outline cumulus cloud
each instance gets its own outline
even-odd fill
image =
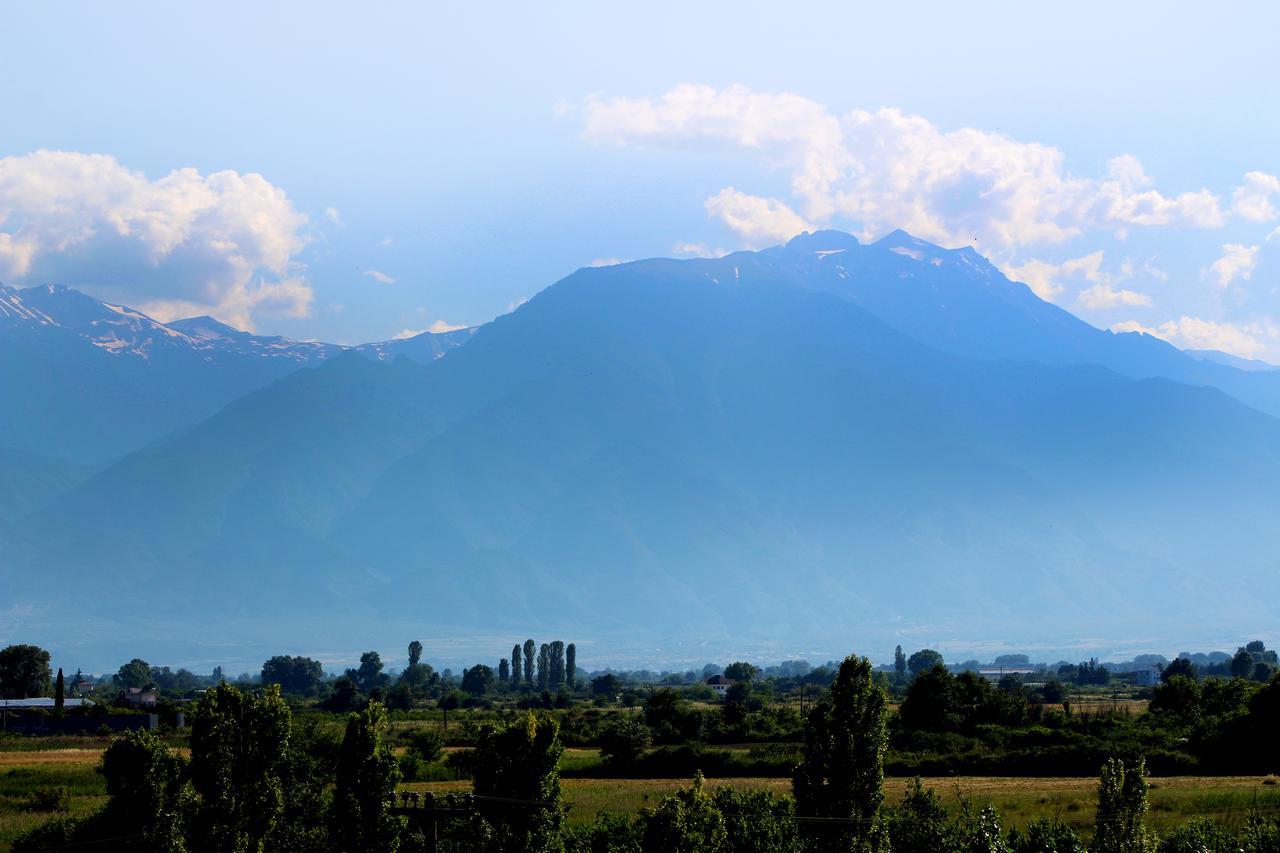
[[[789,206],[779,200],[749,195],[728,187],[706,201],[705,205],[708,213],[721,219],[751,245],[755,245],[782,242],[811,227],[806,220],[793,211]]]
[[[449,323],[443,320],[437,320],[426,328],[420,329],[403,329],[391,337],[394,340],[402,340],[414,337],[428,332],[436,334],[459,330],[467,328],[465,325],[458,325]]]
[[[1107,309],[1125,306],[1132,307],[1150,307],[1153,303],[1150,297],[1142,293],[1125,289],[1117,289],[1107,284],[1096,284],[1081,292],[1077,301],[1083,307],[1093,309]]]
[[[584,133],[593,140],[656,146],[724,146],[758,153],[767,164],[789,174],[791,199],[767,198],[728,188],[707,201],[707,209],[752,244],[775,241],[839,217],[857,224],[866,239],[896,227],[949,246],[977,242],[983,250],[997,254],[1027,245],[1063,242],[1096,227],[1121,234],[1131,227],[1219,227],[1227,221],[1220,199],[1205,188],[1171,195],[1158,189],[1136,158],[1126,155],[1112,159],[1103,175],[1075,176],[1066,169],[1064,154],[1056,147],[973,128],[945,131],[923,117],[892,108],[835,114],[818,102],[793,94],[760,93],[739,85],[721,89],[685,83],[657,97],[589,98],[583,106]],[[1256,215],[1260,208],[1255,197],[1265,183],[1248,176],[1240,215]]]
[[[1214,285],[1222,290],[1228,287],[1235,280],[1249,280],[1257,265],[1260,246],[1247,246],[1240,244],[1226,244],[1222,246],[1223,255],[1211,264],[1207,273]]]
[[[677,242],[672,248],[672,253],[675,257],[686,258],[718,258],[729,254],[728,250],[720,248],[713,248],[701,243],[691,242]]]
[[[382,284],[394,284],[396,279],[380,271],[374,269],[371,269],[363,271],[363,275],[369,277]]]
[[[1232,199],[1232,210],[1246,220],[1254,222],[1265,222],[1276,219],[1280,214],[1270,200],[1272,195],[1280,195],[1280,177],[1263,172],[1254,171],[1245,174],[1245,183],[1234,191]]]
[[[1006,265],[1003,270],[1010,278],[1024,282],[1041,298],[1047,301],[1057,301],[1066,291],[1066,280],[1079,279],[1092,285],[1077,294],[1076,302],[1083,307],[1093,309],[1104,309],[1122,306],[1149,306],[1153,303],[1149,296],[1132,290],[1119,289],[1115,286],[1133,277],[1134,263],[1126,259],[1117,270],[1104,270],[1104,251],[1096,252],[1056,264],[1034,258],[1020,265]],[[1143,270],[1154,270],[1148,261]]]
[[[155,181],[106,155],[40,150],[28,155],[0,158],[0,280],[25,283],[60,283],[85,288],[98,296],[133,305],[166,320],[188,314],[209,313],[237,326],[252,328],[252,316],[261,310],[302,316],[308,313],[313,294],[294,259],[305,244],[306,216],[296,211],[285,193],[260,175],[225,171],[202,175],[194,169],[178,169]]]
[[[1132,320],[1116,324],[1111,327],[1112,332],[1139,332],[1161,338],[1184,349],[1208,349],[1217,350],[1244,358],[1257,358],[1268,350],[1268,341],[1274,341],[1280,334],[1274,324],[1262,322],[1239,325],[1224,322],[1220,323],[1189,316],[1183,317],[1153,326],[1147,326]]]

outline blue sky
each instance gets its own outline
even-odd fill
[[[22,285],[59,281],[166,316],[205,312],[267,333],[350,342],[491,319],[577,267],[599,261],[763,246],[800,227],[838,227],[870,238],[899,225],[948,246],[969,243],[1045,295],[1101,327],[1146,328],[1178,343],[1280,361],[1280,123],[1275,4],[996,4],[938,5],[596,4],[377,4],[374,8],[281,3],[196,6],[32,3],[7,10],[1,42],[0,281]]]

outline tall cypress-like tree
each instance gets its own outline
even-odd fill
[[[340,849],[352,851],[387,851],[393,853],[399,846],[400,819],[389,812],[394,805],[395,786],[399,776],[396,761],[383,738],[387,727],[385,709],[378,702],[370,702],[366,709],[349,717],[345,734],[338,756],[333,808],[334,827]]]
[[[907,658],[901,646],[902,645],[896,645],[895,652],[894,665],[897,676],[901,679],[905,677],[907,669]]]
[[[574,643],[569,643],[565,649],[565,674],[567,683],[570,688],[574,688],[576,679],[576,647]]]
[[[806,722],[803,760],[794,772],[793,787],[798,815],[842,819],[853,823],[814,824],[810,829],[810,843],[815,850],[884,850],[888,839],[879,813],[883,802],[883,760],[887,747],[887,700],[882,689],[873,680],[870,661],[851,655],[842,662],[828,698],[816,706]]]
[[[539,689],[544,690],[548,689],[550,681],[550,675],[551,657],[549,644],[543,643],[539,648],[537,662],[537,681]]]
[[[200,838],[199,848],[211,850],[259,850],[283,812],[283,775],[287,763],[291,729],[291,713],[280,695],[279,685],[267,685],[259,695],[247,694],[225,683],[208,691],[195,710],[191,739],[191,782],[201,801],[195,815],[195,837]]]
[[[511,669],[511,679],[513,686],[518,685],[521,681],[521,675],[522,671],[521,664],[522,657],[520,644],[515,644],[512,651],[510,663]]]
[[[423,646],[420,641],[414,640],[409,644],[408,648],[409,666],[415,666],[420,662],[423,651]]]
[[[508,682],[510,674],[510,666],[509,661],[504,658],[499,661],[498,672],[498,677],[500,682],[504,683]]]
[[[565,681],[565,662],[564,658],[565,648],[563,641],[557,640],[551,643],[549,648],[550,656],[550,676],[549,681],[551,687],[561,687]]]
[[[534,680],[534,667],[537,650],[534,640],[528,638],[523,645],[523,653],[524,663],[523,670],[525,683],[532,685]]]
[[[63,670],[58,668],[55,684],[54,703],[54,708],[56,712],[60,712],[64,709],[65,701],[65,684]]]

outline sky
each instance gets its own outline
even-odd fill
[[[60,283],[170,319],[202,313],[264,333],[351,343],[486,322],[582,265],[655,256],[689,256],[773,245],[802,230],[832,226],[871,240],[897,227],[946,246],[972,245],[1013,277],[1101,328],[1149,331],[1178,344],[1280,362],[1280,56],[1274,49],[1280,9],[1269,3],[879,4],[646,3],[642,4],[126,4],[21,4],[7,10],[0,46],[0,282],[14,286]]]

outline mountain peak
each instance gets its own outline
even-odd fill
[[[228,339],[241,339],[250,336],[250,333],[235,328],[207,315],[203,315],[195,317],[180,319],[166,324],[168,327],[193,337],[207,340]]]
[[[861,245],[856,237],[850,234],[835,230],[822,230],[813,232],[804,232],[790,240],[786,245],[787,251],[798,252],[833,253],[857,248]]]

